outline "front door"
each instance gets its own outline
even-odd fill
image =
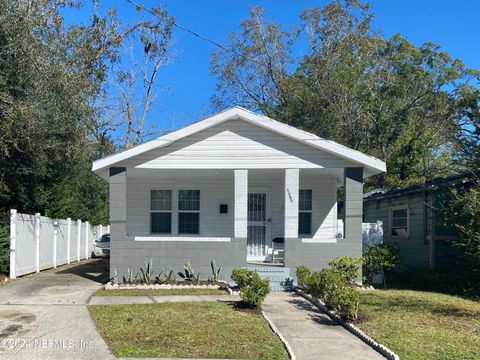
[[[248,221],[247,244],[247,260],[253,260],[262,261],[266,260],[270,243],[268,233],[269,199],[268,192],[264,191],[248,192]]]

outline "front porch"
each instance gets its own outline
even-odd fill
[[[286,250],[293,238],[305,244],[334,244],[342,240],[337,237],[344,229],[338,229],[337,212],[337,189],[345,184],[347,194],[351,194],[347,174],[349,169],[317,169],[243,169],[221,170],[213,169],[191,170],[128,169],[126,176],[126,233],[137,242],[192,242],[221,243],[244,239],[246,244],[245,263],[258,266],[283,266],[293,257]],[[346,215],[352,207],[346,206]]]

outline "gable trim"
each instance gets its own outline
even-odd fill
[[[95,161],[92,165],[92,171],[98,172],[119,162],[149,151],[155,149],[167,146],[174,142],[199,132],[220,124],[228,120],[232,120],[239,119],[281,135],[300,142],[312,147],[354,162],[371,169],[370,172],[375,174],[386,171],[386,166],[384,162],[378,159],[347,147],[332,141],[326,140],[315,135],[261,115],[252,112],[240,107],[234,107],[180,129],[116,154]]]

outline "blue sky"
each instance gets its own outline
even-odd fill
[[[480,11],[480,1],[472,0],[459,0],[455,1],[441,0],[401,0],[395,1],[375,0],[370,2],[375,14],[374,27],[383,31],[384,36],[389,37],[398,32],[417,45],[430,41],[437,43],[454,57],[462,59],[468,67],[480,68],[480,29],[478,18]],[[209,69],[210,57],[214,46],[176,28],[173,38],[172,49],[175,55],[172,63],[162,69],[159,78],[161,87],[169,89],[160,93],[154,112],[158,128],[169,128],[181,126],[194,121],[210,113],[210,98],[214,92],[215,83]],[[269,19],[288,27],[299,23],[299,15],[303,8],[321,6],[329,1],[285,0],[244,1],[196,0],[169,0],[160,2],[165,5],[170,14],[176,17],[178,23],[218,42],[222,43],[230,32],[238,29],[241,19],[247,17],[250,4],[265,6]],[[124,0],[108,1],[104,0],[102,6],[117,7],[121,17],[125,19],[133,19],[137,16],[134,7]],[[68,12],[66,16],[67,21],[79,21],[83,16],[77,12]],[[159,1],[139,0],[146,7],[151,7]]]

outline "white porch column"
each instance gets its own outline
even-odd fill
[[[248,170],[234,170],[234,238],[247,238],[247,234],[248,226],[247,228],[248,198]]]
[[[299,169],[285,169],[285,176],[284,217],[285,215],[284,223],[285,227],[284,234],[284,239],[293,238],[298,238],[298,214],[299,192]]]

